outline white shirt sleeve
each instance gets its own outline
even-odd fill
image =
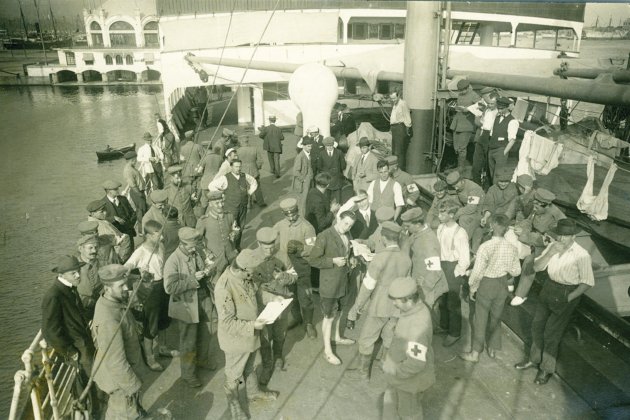
[[[463,228],[459,228],[456,233],[454,243],[455,252],[458,262],[453,273],[457,276],[463,276],[468,268],[470,264],[470,254],[469,241],[468,236],[466,232]]]
[[[303,138],[305,137],[301,137],[298,142],[296,146],[298,149],[302,149],[303,147]]]
[[[402,188],[400,184],[401,183],[395,182],[393,186],[394,200],[394,202],[396,207],[402,207],[406,204],[405,203],[402,192]]]
[[[258,187],[258,183],[254,177],[248,174],[241,174],[242,177],[244,175],[247,181],[249,186],[248,190],[248,194],[251,195],[255,192]]]
[[[368,202],[371,204],[373,201],[373,196],[375,184],[377,180],[373,180],[375,181],[370,182],[366,192],[368,196]]]
[[[214,180],[209,183],[208,188],[211,191],[224,191],[227,187],[228,183],[227,179],[225,175],[222,176],[214,179]]]
[[[514,119],[509,122],[508,127],[508,140],[513,142],[516,138],[518,132],[519,124],[518,120]]]

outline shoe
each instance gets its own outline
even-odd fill
[[[324,357],[327,362],[333,365],[341,365],[341,360],[334,355],[328,355],[324,353]]]
[[[479,361],[479,357],[478,353],[469,352],[465,352],[465,353],[458,354],[460,358],[466,361],[476,363]]]
[[[153,359],[147,361],[147,366],[148,366],[150,370],[158,372],[164,371],[164,367],[158,363],[158,362]]]
[[[433,334],[436,335],[444,335],[448,333],[448,330],[438,326],[433,329]]]
[[[353,330],[355,326],[355,321],[348,319],[346,322],[346,329],[351,330]]]
[[[202,386],[202,384],[200,380],[195,376],[188,378],[184,378],[184,380],[189,387],[192,388],[198,388]]]
[[[267,391],[259,390],[258,392],[251,394],[249,394],[249,392],[247,397],[249,401],[253,401],[257,400],[262,401],[274,401],[278,399],[279,393],[276,391]]]
[[[536,364],[528,360],[525,360],[514,365],[514,367],[518,370],[523,370],[531,368],[536,367]]]
[[[455,337],[448,335],[447,336],[443,341],[443,346],[445,347],[449,347],[455,344],[461,337],[462,336]]]
[[[306,333],[309,338],[313,339],[317,338],[317,332],[313,325],[309,323],[310,324],[306,324]]]
[[[540,385],[544,385],[548,383],[553,374],[552,372],[546,372],[542,370],[539,370],[536,377],[534,381],[535,384]]]
[[[346,338],[341,338],[334,340],[334,342],[339,345],[352,345],[356,343],[356,341],[352,339]]]
[[[284,370],[284,359],[280,358],[277,358],[274,363],[274,369],[277,370]]]
[[[514,285],[508,285],[508,292],[512,293],[512,291],[513,293],[515,288]]]
[[[493,359],[496,358],[496,354],[494,349],[488,348],[487,347],[486,351],[489,357]]]
[[[258,206],[262,208],[267,207],[267,203],[262,203],[258,204]]]
[[[179,357],[180,355],[179,351],[177,350],[170,350],[165,346],[160,346],[159,349],[159,356],[164,357],[170,358]]]
[[[511,300],[510,305],[513,306],[518,306],[524,303],[527,299],[527,297],[523,298],[519,296],[516,296]]]
[[[275,176],[277,179],[281,177],[281,175],[280,174],[276,174]]]

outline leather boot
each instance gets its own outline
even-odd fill
[[[254,371],[248,375],[246,380],[247,398],[251,401],[256,400],[271,401],[276,400],[278,396],[278,392],[274,391],[267,391],[261,390],[258,381],[257,375]]]
[[[241,406],[238,397],[238,385],[236,384],[236,388],[228,386],[228,384],[224,384],[224,388],[232,420],[244,420],[248,419],[247,415]]]
[[[146,362],[149,368],[154,371],[162,371],[165,369],[156,361],[153,349],[153,345],[154,339],[144,338],[143,343],[143,349],[145,354]]]
[[[349,379],[356,380],[369,380],[369,371],[371,359],[371,355],[366,355],[360,354],[359,366],[354,368],[350,368],[345,372],[344,376]]]

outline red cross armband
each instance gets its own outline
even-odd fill
[[[410,358],[424,362],[426,362],[427,353],[428,349],[427,347],[419,343],[411,341],[407,343],[407,348],[406,353]]]

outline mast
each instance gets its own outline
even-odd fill
[[[52,23],[54,34],[55,40],[57,40],[57,29],[56,27],[54,15],[52,9],[51,0],[49,0],[49,8],[50,18]]]
[[[18,0],[18,2],[20,10],[21,19],[24,30],[24,37],[23,44],[22,42],[24,56],[27,57],[27,55],[25,45],[28,39],[28,31],[26,22],[25,17],[23,13],[21,2],[21,0]]]
[[[37,0],[33,0],[35,5],[37,16],[37,21],[39,28],[39,34],[42,47],[44,53],[45,65],[48,65],[47,56],[45,45],[43,38],[43,33],[41,24],[40,20],[39,9],[37,2]]]

